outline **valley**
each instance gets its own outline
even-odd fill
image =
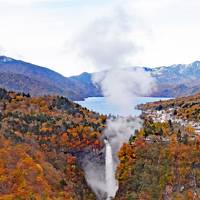
[[[95,113],[74,103],[63,97],[55,96],[31,97],[28,95],[6,91],[2,89],[0,91],[0,108],[1,112],[0,117],[1,121],[0,132],[0,199],[3,200],[55,199],[84,200],[106,199],[106,195],[100,192],[98,196],[92,191],[93,187],[86,175],[92,168],[93,164],[100,166],[102,170],[105,169],[105,145],[103,139],[103,135],[107,125],[106,120],[108,120],[106,116]],[[123,143],[117,155],[118,159],[116,171],[116,177],[119,183],[119,187],[114,199],[118,200],[137,199],[162,199],[166,200],[187,197],[187,199],[200,198],[200,158],[199,160],[200,137],[194,125],[198,124],[199,95],[194,96],[155,102],[140,105],[139,108],[143,110],[143,126],[135,130],[127,143]],[[104,177],[104,172],[96,170],[97,183],[100,176]],[[112,137],[108,136],[108,140],[112,143]],[[84,171],[88,168],[85,166],[89,166],[89,171]],[[191,120],[195,123],[191,124]]]
[[[200,28],[199,24],[200,14],[200,0],[52,0],[0,0],[0,153],[0,200],[200,200],[200,36]]]
[[[106,102],[106,98],[102,97],[99,88],[92,83],[92,74],[85,73],[76,77],[67,78],[47,69],[5,57],[1,57],[0,62],[0,86],[13,90],[13,93],[0,88],[0,138],[1,142],[0,151],[0,200],[34,200],[39,199],[100,200],[105,200],[111,197],[117,200],[138,199],[142,200],[161,199],[165,200],[181,198],[185,196],[189,199],[200,198],[200,162],[199,158],[200,130],[200,95],[173,98],[147,97],[134,97],[134,103],[130,104],[129,114],[137,117],[120,117],[120,107],[116,107],[111,103]],[[177,89],[179,83],[190,80],[190,75],[177,81],[181,69],[183,73],[194,66],[198,67],[198,61],[182,69],[179,65],[152,69],[145,68],[156,81],[158,92],[160,88],[164,89],[163,83],[171,82],[174,92],[176,89],[177,94],[162,92],[157,94],[153,91],[152,96],[163,95],[172,97],[191,93],[183,86],[180,94]],[[91,97],[81,101],[72,102],[71,100],[82,100],[87,97]],[[166,80],[165,73],[170,79]],[[199,90],[193,90],[192,94]],[[168,89],[172,88],[167,84]],[[178,70],[174,75],[174,70]],[[173,77],[168,73],[173,73]]]
[[[98,154],[103,144],[99,138],[101,134],[102,130],[105,125],[105,116],[94,113],[62,97],[54,96],[35,97],[33,98],[24,94],[10,92],[0,89],[0,118],[1,122],[0,129],[0,200],[18,199],[22,200],[35,199],[83,199],[87,200],[96,198],[86,182],[82,166],[87,160],[94,157],[98,161]]]

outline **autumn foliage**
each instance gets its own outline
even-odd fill
[[[90,111],[74,103],[63,97],[54,96],[32,97],[29,95],[10,92],[0,89],[0,200],[96,200],[95,195],[87,185],[83,168],[85,157],[91,157],[104,159],[103,153],[103,144],[101,140],[101,136],[106,124],[106,117]],[[191,125],[181,126],[170,121],[164,122],[155,122],[149,118],[144,118],[143,129],[136,131],[127,144],[123,145],[118,153],[119,163],[117,167],[116,177],[119,181],[119,189],[115,198],[117,200],[195,200],[200,199],[200,137]],[[171,100],[162,104],[162,108],[170,107],[170,105],[179,105],[179,109],[177,109],[175,114],[184,119],[198,120],[199,116],[199,110],[196,97],[192,97],[190,102],[180,103],[185,99]],[[146,108],[156,108],[162,103],[158,103],[145,105]],[[100,156],[96,157],[98,152],[100,152]]]
[[[182,200],[187,199],[200,199],[200,149],[199,136],[195,136],[193,131],[192,134],[189,126],[180,131],[174,124],[146,122],[144,124],[144,128],[137,133],[135,140],[123,145],[118,155],[120,160],[117,170],[117,175],[120,185],[116,199],[118,200],[136,199],[143,200],[162,199],[166,200],[171,199],[178,199]],[[187,141],[185,138],[187,132]],[[158,134],[158,130],[160,130],[160,134]]]
[[[0,200],[80,200],[89,200],[96,199],[90,188],[87,185],[81,165],[85,155],[96,150],[101,148],[102,144],[99,138],[105,125],[105,117],[90,111],[74,103],[63,97],[52,96],[36,97],[31,97],[28,95],[10,92],[0,89],[0,173]]]

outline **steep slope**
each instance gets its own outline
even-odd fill
[[[92,76],[93,74],[85,72],[79,75],[80,76],[75,76],[69,77],[69,79],[77,82],[82,87],[85,94],[85,96],[90,97],[95,97],[102,96],[101,90],[98,86],[93,84],[92,80]]]
[[[66,78],[59,74],[47,68],[38,66],[33,64],[29,63],[19,60],[17,60],[3,56],[0,56],[0,71],[3,72],[7,72],[25,75],[25,76],[30,77],[34,77],[35,80],[42,80],[47,83],[61,84],[61,86],[64,86],[65,82],[66,84],[67,82]]]
[[[189,82],[193,80],[197,80],[197,78],[200,78],[200,61],[196,61],[190,64],[180,64],[168,66],[161,67],[153,69],[152,74],[153,76],[157,78],[157,80],[161,83],[167,83],[172,82],[170,83],[185,82]]]
[[[156,92],[153,94],[156,96],[162,96],[171,97],[186,96],[191,95],[199,92],[200,90],[200,61],[196,61],[190,64],[182,64],[174,65],[167,67],[162,67],[153,69],[152,74],[158,84],[158,88]]]
[[[17,87],[17,91],[24,92],[30,92],[31,95],[52,94],[62,95],[67,97],[73,100],[79,100],[85,97],[84,91],[80,84],[76,81],[65,77],[47,68],[42,67],[28,63],[23,61],[17,60],[3,56],[0,56],[0,73],[6,73],[4,80],[6,84],[4,85],[3,80],[1,86],[7,88],[5,89],[13,90],[13,88]],[[6,80],[12,77],[15,80]],[[20,87],[15,86],[15,81],[17,85],[20,85]],[[27,80],[29,77],[30,85]],[[37,90],[37,86],[41,86],[38,88]],[[16,77],[13,76],[16,74]]]
[[[87,184],[84,175],[82,168],[83,162],[90,157],[98,158],[98,153],[102,147],[101,141],[98,139],[105,124],[105,117],[90,111],[72,102],[65,98],[56,96],[32,97],[22,94],[18,94],[0,89],[0,200],[14,200],[19,199],[23,200],[36,199],[47,199],[51,200],[55,199],[66,200],[95,200],[96,198]]]
[[[53,200],[57,199],[62,200],[95,200],[96,198],[86,182],[82,168],[87,159],[104,160],[104,156],[103,145],[101,139],[101,135],[106,125],[106,117],[90,111],[74,103],[63,97],[55,96],[33,97],[23,94],[17,94],[0,88],[0,200],[23,200],[44,199]],[[154,122],[148,118],[144,118],[144,125],[142,129],[135,131],[135,135],[130,138],[128,144],[123,144],[118,154],[119,160],[116,176],[119,181],[119,189],[115,198],[117,200],[138,199],[144,199],[148,200],[155,199],[200,199],[200,162],[199,154],[200,144],[200,136],[193,131],[190,127],[181,127],[171,122],[159,123],[161,122]],[[190,97],[167,101],[163,104],[166,108],[175,105],[180,106],[189,117],[194,117],[199,118],[199,95]],[[178,114],[184,113],[181,111],[177,110]],[[188,113],[188,109],[193,111]]]
[[[21,74],[17,74],[6,72],[0,72],[0,87],[4,88],[8,90],[12,90],[12,91],[28,93],[32,95],[37,96],[48,94],[54,95],[59,94],[64,96],[65,94],[65,92],[61,89],[51,85],[47,83],[41,82],[43,81],[36,80],[27,76],[25,76]]]
[[[200,159],[199,155],[200,145],[199,123],[200,115],[200,94],[197,95],[150,103],[139,106],[144,110],[143,117],[144,122],[142,129],[136,132],[134,136],[130,139],[128,144],[124,144],[118,154],[120,162],[117,169],[117,177],[119,181],[119,188],[115,200],[140,199],[150,200],[155,199],[166,200],[185,199],[189,200],[196,199],[200,199]],[[165,118],[165,116],[169,116],[170,114],[170,118]],[[164,116],[163,118],[159,116]]]

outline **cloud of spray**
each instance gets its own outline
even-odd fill
[[[116,156],[116,154],[122,145],[127,142],[134,133],[136,129],[140,129],[142,125],[142,120],[139,118],[131,117],[132,110],[135,105],[134,101],[136,97],[139,97],[147,95],[153,90],[155,86],[154,81],[150,74],[151,73],[146,72],[143,68],[135,67],[137,68],[125,69],[118,68],[116,69],[112,69],[107,72],[103,74],[98,75],[98,73],[93,77],[94,81],[100,85],[102,89],[103,95],[107,98],[111,105],[114,105],[121,110],[120,111],[124,117],[119,117],[113,120],[107,120],[107,127],[104,132],[104,135],[108,138],[112,148],[114,156]]]
[[[153,79],[148,72],[146,72],[141,68],[136,68],[126,69],[116,68],[103,73],[96,73],[93,78],[94,82],[100,85],[104,95],[107,98],[111,105],[115,105],[118,109],[119,108],[124,117],[120,117],[111,120],[107,120],[107,127],[104,131],[104,135],[108,140],[112,148],[113,159],[114,163],[114,168],[113,173],[115,173],[116,167],[118,163],[117,153],[122,145],[127,142],[132,135],[134,135],[136,129],[140,129],[142,126],[142,121],[140,118],[132,117],[131,116],[132,109],[134,108],[134,98],[147,95],[155,87]],[[99,199],[103,199],[101,195],[105,193],[105,187],[104,166],[99,166],[95,163],[91,163],[86,169],[86,177],[88,182],[91,186],[99,198]]]
[[[145,69],[137,67],[139,68],[124,69],[118,68],[112,69],[104,73],[98,73],[94,74],[93,78],[93,82],[96,84],[100,85],[101,88],[104,96],[106,97],[110,104],[115,106],[120,109],[120,113],[124,116],[126,116],[130,115],[132,110],[134,107],[134,101],[135,97],[148,95],[154,87],[154,83],[153,79],[150,74],[150,73],[144,71],[144,70]]]
[[[89,160],[85,160],[85,162],[83,166],[85,172],[85,176],[87,181],[89,185],[92,189],[93,191],[96,195],[99,200],[105,199],[106,197],[106,189],[107,191],[105,180],[105,168],[103,164],[100,164],[96,162]]]
[[[112,154],[114,169],[109,170],[109,173],[112,173],[112,178],[115,174],[116,169],[118,162],[117,153],[122,145],[127,142],[132,135],[134,135],[136,129],[140,129],[142,125],[142,119],[138,118],[131,117],[131,113],[134,106],[134,99],[141,96],[148,95],[154,87],[154,83],[153,79],[148,72],[141,68],[124,69],[118,68],[116,69],[112,69],[104,73],[99,73],[101,74],[96,73],[93,79],[96,83],[100,85],[103,93],[110,103],[112,105],[116,106],[125,117],[118,117],[113,120],[107,120],[107,127],[104,131],[104,135],[108,140],[112,148]],[[107,194],[115,194],[118,188],[116,188],[117,183],[113,181],[113,185],[111,186],[107,192]],[[99,186],[102,185],[102,182],[99,182]],[[94,182],[90,182],[91,186]],[[110,169],[107,167],[106,165],[106,169]]]
[[[115,177],[115,172],[118,162],[117,153],[122,145],[128,141],[131,135],[134,135],[135,130],[141,128],[142,124],[142,120],[138,118],[131,118],[119,117],[121,118],[117,118],[114,120],[108,120],[107,123],[107,128],[105,129],[103,137],[107,138],[112,148],[113,163],[114,165],[113,174]],[[105,164],[101,162],[98,162],[98,158],[96,156],[95,159],[84,159],[83,169],[84,169],[87,182],[94,192],[99,200],[107,199],[107,195],[108,191],[116,190],[116,185],[113,185],[113,188],[107,188],[107,186],[105,174]],[[105,153],[105,148],[104,151]]]
[[[125,117],[119,117],[113,120],[107,120],[107,127],[104,132],[104,137],[106,137],[111,145],[114,161],[114,166],[113,173],[115,173],[116,167],[118,160],[116,155],[122,144],[127,142],[132,134],[134,135],[135,130],[140,128],[142,125],[142,121],[138,118],[134,118],[130,116],[134,107],[134,101],[135,97],[148,95],[154,86],[154,82],[150,74],[143,69],[137,67],[124,69],[120,68],[129,65],[129,58],[132,59],[139,49],[137,42],[133,41],[134,35],[134,24],[130,15],[122,10],[117,9],[112,17],[104,18],[94,21],[82,35],[78,40],[81,48],[81,54],[102,70],[107,70],[101,73],[94,73],[93,82],[101,87],[104,96],[106,97],[110,104],[117,107]],[[95,162],[89,161],[84,165],[87,181],[99,199],[104,199],[103,195],[107,191],[105,179],[105,165],[99,164]]]
[[[108,120],[107,123],[107,127],[104,132],[104,136],[107,138],[108,138],[110,144],[111,144],[114,156],[116,156],[116,153],[119,151],[120,147],[130,139],[131,135],[134,135],[134,133],[136,129],[140,129],[142,125],[142,121],[140,118],[136,118],[130,117],[129,118],[123,117],[119,117],[114,120]]]

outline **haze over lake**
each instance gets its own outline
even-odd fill
[[[91,97],[87,98],[83,101],[76,101],[76,103],[80,104],[80,105],[89,109],[90,110],[97,112],[101,114],[103,114],[110,115],[108,114],[117,115],[123,115],[120,110],[116,107],[110,104],[105,97]],[[135,116],[137,116],[141,114],[141,111],[135,108],[136,105],[145,103],[158,101],[162,100],[166,100],[170,98],[156,97],[137,97],[133,103],[132,115]]]

